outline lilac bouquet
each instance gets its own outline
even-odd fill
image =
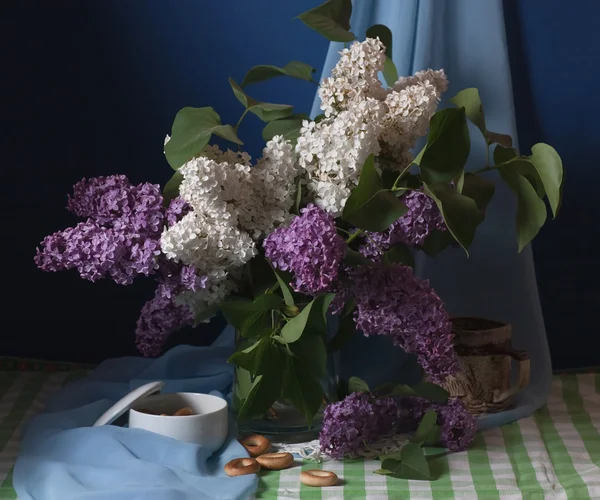
[[[76,184],[67,208],[83,220],[77,225],[44,238],[34,261],[45,271],[75,269],[85,280],[111,279],[124,286],[140,275],[153,276],[157,284],[155,296],[143,306],[136,330],[137,346],[144,356],[159,356],[169,336],[180,328],[208,321],[219,309],[237,332],[238,349],[230,359],[240,375],[234,388],[234,403],[240,419],[265,414],[280,398],[290,403],[310,422],[325,398],[332,403],[325,410],[321,438],[323,449],[336,458],[355,451],[357,447],[414,421],[419,436],[439,429],[442,443],[452,449],[464,449],[473,437],[474,420],[435,385],[458,370],[450,320],[440,296],[412,271],[414,253],[423,251],[432,257],[453,243],[467,252],[494,192],[494,182],[484,176],[493,171],[515,192],[518,202],[516,226],[519,251],[533,239],[546,220],[546,197],[554,216],[559,208],[563,174],[559,155],[547,144],[536,144],[529,156],[518,155],[509,136],[488,131],[477,89],[465,89],[450,100],[453,106],[437,110],[448,83],[444,70],[427,70],[399,78],[391,58],[391,31],[381,24],[371,27],[362,43],[350,31],[351,0],[332,0],[298,17],[307,25],[334,41],[347,42],[334,69],[319,85],[322,114],[311,120],[288,105],[257,101],[246,92],[247,87],[270,78],[285,76],[313,82],[314,68],[295,60],[282,67],[263,65],[250,69],[241,84],[229,79],[233,94],[244,108],[236,125],[223,124],[213,107],[180,109],[164,145],[165,158],[176,173],[163,189],[151,184],[132,185],[123,175],[85,179]],[[387,335],[398,348],[415,355],[427,379],[416,389],[396,388],[383,397],[375,391],[353,392],[337,403],[321,386],[327,354],[352,335]],[[250,112],[264,122],[265,148],[256,162],[243,150],[237,127]],[[469,120],[478,127],[486,142],[489,157],[478,171],[464,171],[470,149]],[[342,327],[333,340],[327,338],[327,315],[340,315]],[[426,136],[426,145],[414,154],[415,141]],[[234,149],[220,148],[215,142],[235,144]]]

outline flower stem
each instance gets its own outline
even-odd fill
[[[346,244],[350,244],[353,241],[364,232],[362,229],[359,229],[351,235],[346,241]]]
[[[398,184],[407,171],[409,170],[412,164],[412,162],[411,162],[403,169],[395,181],[393,185],[391,190],[394,191],[402,190],[405,188],[398,188]]]
[[[237,133],[238,129],[243,120],[248,112],[248,108],[246,108],[239,119],[234,128],[234,129],[237,135]]]

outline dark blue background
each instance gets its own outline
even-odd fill
[[[183,106],[214,106],[224,122],[235,123],[242,109],[231,93],[226,77],[241,81],[246,70],[257,63],[282,65],[291,60],[301,60],[321,69],[328,43],[293,17],[321,0],[282,1],[262,0],[94,1],[51,2],[2,2],[0,20],[2,56],[2,132],[3,274],[3,330],[0,353],[60,359],[98,360],[110,356],[133,353],[133,332],[140,307],[154,293],[151,280],[141,280],[130,287],[120,287],[110,282],[87,283],[73,273],[45,274],[35,268],[32,259],[36,245],[46,235],[74,222],[64,208],[71,186],[81,177],[125,173],[134,182],[149,181],[164,184],[172,173],[161,152],[163,140],[177,111]],[[598,25],[600,6],[593,1],[528,0],[527,2],[505,1],[521,149],[526,152],[534,142],[544,141],[553,144],[563,157],[568,178],[562,215],[543,230],[534,247],[545,317],[556,367],[597,364],[600,360],[595,352],[596,308],[600,307],[598,259],[592,241],[598,237],[595,187],[598,180],[597,145],[600,132],[597,63],[599,59]],[[316,87],[303,82],[280,79],[248,89],[259,99],[292,104],[300,111],[310,112]],[[241,126],[240,135],[253,155],[261,152],[260,122],[252,116]],[[221,324],[204,329],[198,338],[207,340]]]

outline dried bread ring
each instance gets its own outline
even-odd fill
[[[256,474],[260,469],[260,465],[255,459],[251,458],[238,458],[232,460],[225,465],[224,469],[226,474],[232,477],[251,474]]]
[[[268,452],[270,450],[271,444],[270,440],[263,436],[257,434],[253,434],[239,439],[239,441],[244,447],[250,455],[252,457],[256,457]]]
[[[293,464],[294,458],[292,454],[285,452],[280,452],[278,453],[267,453],[257,457],[256,460],[261,466],[263,468],[271,470],[281,470],[287,468]]]
[[[306,470],[301,472],[300,477],[300,481],[307,486],[319,487],[334,486],[338,481],[338,476],[334,473],[330,471],[322,470]]]
[[[174,416],[185,416],[194,415],[194,412],[192,408],[188,406],[186,407],[184,407],[176,411],[173,415]]]

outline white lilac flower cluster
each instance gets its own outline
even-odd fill
[[[383,70],[385,59],[385,48],[379,39],[368,39],[363,42],[356,42],[340,53],[341,57],[331,76],[323,81],[319,90],[321,105],[325,118],[318,122],[304,121],[296,148],[300,166],[306,173],[308,190],[314,198],[315,203],[333,216],[339,216],[352,190],[358,183],[362,166],[369,154],[382,155],[392,162],[391,166],[400,170],[412,161],[411,149],[417,139],[425,134],[430,120],[440,100],[441,95],[447,88],[447,80],[443,70],[437,71],[430,70],[419,72],[411,77],[401,78],[390,88],[384,90],[378,78],[378,73]]]
[[[207,277],[206,288],[183,294],[180,299],[197,311],[224,299],[234,288],[233,282],[228,279],[257,253],[255,241],[270,233],[280,225],[289,221],[295,194],[295,180],[299,173],[293,146],[280,136],[275,136],[264,148],[262,158],[251,168],[249,154],[221,150],[216,146],[208,146],[201,156],[193,158],[180,168],[183,179],[179,188],[179,195],[192,209],[178,221],[165,229],[161,237],[161,249],[168,258],[196,268],[199,275]]]
[[[382,104],[373,98],[367,98],[355,102],[351,108],[318,123],[308,121],[304,122],[297,144],[300,165],[304,168],[308,183],[308,189],[314,196],[317,205],[335,217],[340,215],[352,189],[358,184],[361,168],[367,158],[371,154],[379,155],[380,149],[378,138],[381,132],[381,127],[384,111]]]

